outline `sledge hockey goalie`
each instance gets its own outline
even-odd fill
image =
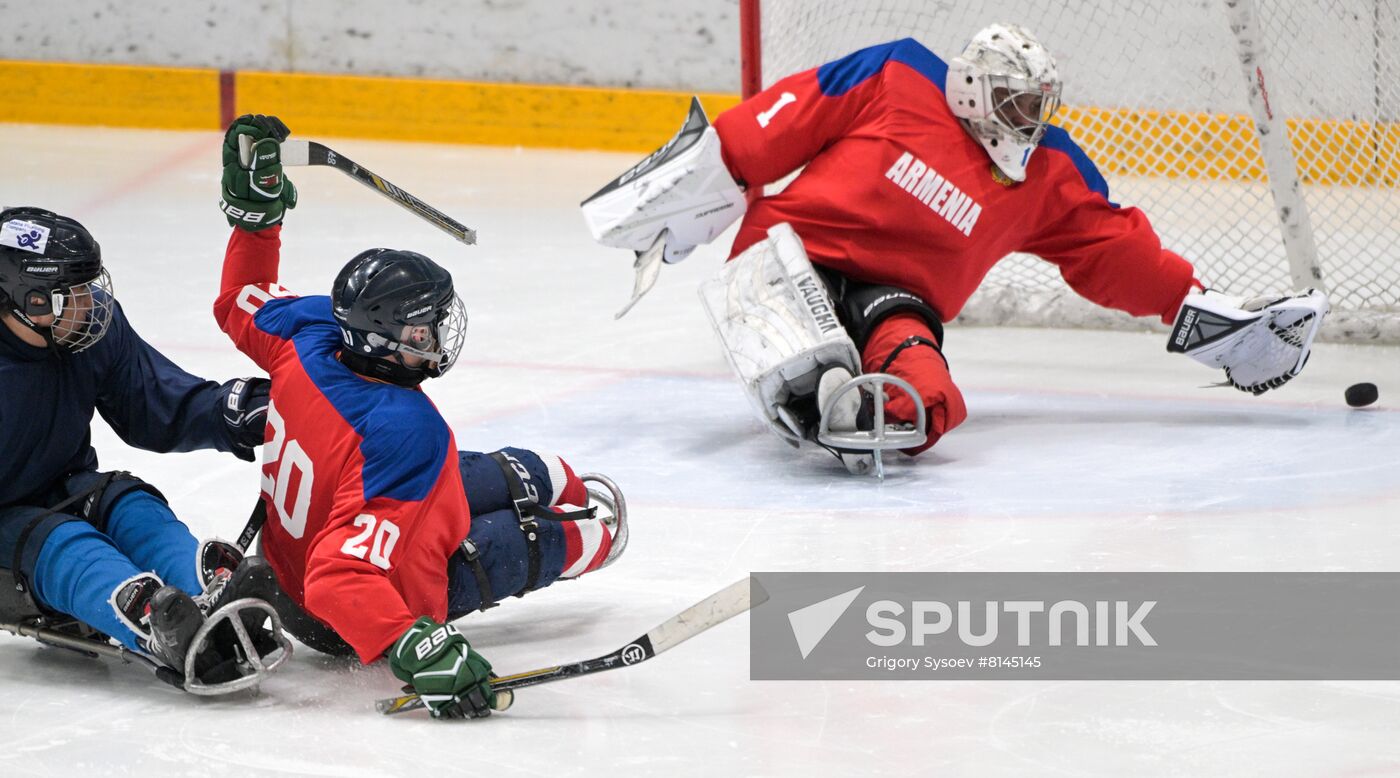
[[[1014,25],[994,24],[977,33],[961,54],[947,63],[911,38],[875,46],[786,78],[709,122],[695,99],[684,127],[670,142],[581,204],[590,231],[600,244],[637,251],[636,286],[625,312],[654,284],[662,264],[677,262],[742,218],[728,264],[701,292],[731,363],[769,427],[787,440],[811,439],[834,450],[854,473],[869,471],[878,451],[892,446],[917,455],[966,420],[966,406],[945,357],[944,324],[954,319],[993,265],[1010,252],[1027,252],[1055,265],[1071,289],[1099,305],[1175,324],[1167,348],[1224,371],[1229,384],[1255,394],[1279,387],[1301,371],[1329,304],[1318,290],[1243,298],[1206,290],[1188,261],[1164,247],[1142,211],[1111,202],[1104,177],[1064,129],[1049,124],[1059,105],[1062,83],[1052,56],[1028,31]],[[747,190],[778,181],[801,169],[783,191],[745,203]],[[842,326],[831,328],[823,304]]]

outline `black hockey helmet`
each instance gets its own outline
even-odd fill
[[[461,299],[455,294],[450,274],[426,256],[409,251],[375,247],[356,256],[339,272],[332,289],[333,314],[340,326],[345,346],[341,353],[341,361],[357,373],[404,386],[415,386],[428,377],[437,377],[447,372],[456,360],[464,340],[467,317]]]
[[[17,207],[0,210],[0,309],[12,314],[20,323],[44,337],[47,342],[68,352],[78,352],[90,347],[103,337],[110,325],[114,304],[111,280],[102,265],[100,247],[87,230],[75,220],[36,207]],[[51,315],[56,317],[50,325],[40,325],[33,319]]]

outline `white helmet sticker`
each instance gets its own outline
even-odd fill
[[[0,228],[0,245],[41,254],[45,252],[50,233],[49,228],[39,224],[20,219],[14,219],[3,224]]]

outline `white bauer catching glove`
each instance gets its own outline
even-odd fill
[[[1237,389],[1258,395],[1282,385],[1301,372],[1309,356],[1312,343],[1330,309],[1326,295],[1314,288],[1301,293],[1286,295],[1259,296],[1251,298],[1233,297],[1209,290],[1187,295],[1177,316],[1167,347],[1168,352],[1182,353],[1209,367],[1223,368],[1229,383]]]

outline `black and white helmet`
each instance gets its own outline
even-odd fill
[[[99,245],[85,228],[75,220],[36,207],[17,207],[0,210],[0,310],[12,314],[21,324],[42,336],[50,345],[72,354],[91,347],[104,336],[110,327],[115,305],[110,278],[102,264]],[[54,315],[53,323],[39,324],[34,319]]]
[[[404,386],[416,386],[428,377],[442,376],[455,363],[464,341],[467,318],[463,304],[454,291],[451,274],[425,256],[411,251],[377,248],[357,254],[338,274],[332,289],[333,313],[341,329],[345,347],[341,353],[342,362],[359,374]]]

